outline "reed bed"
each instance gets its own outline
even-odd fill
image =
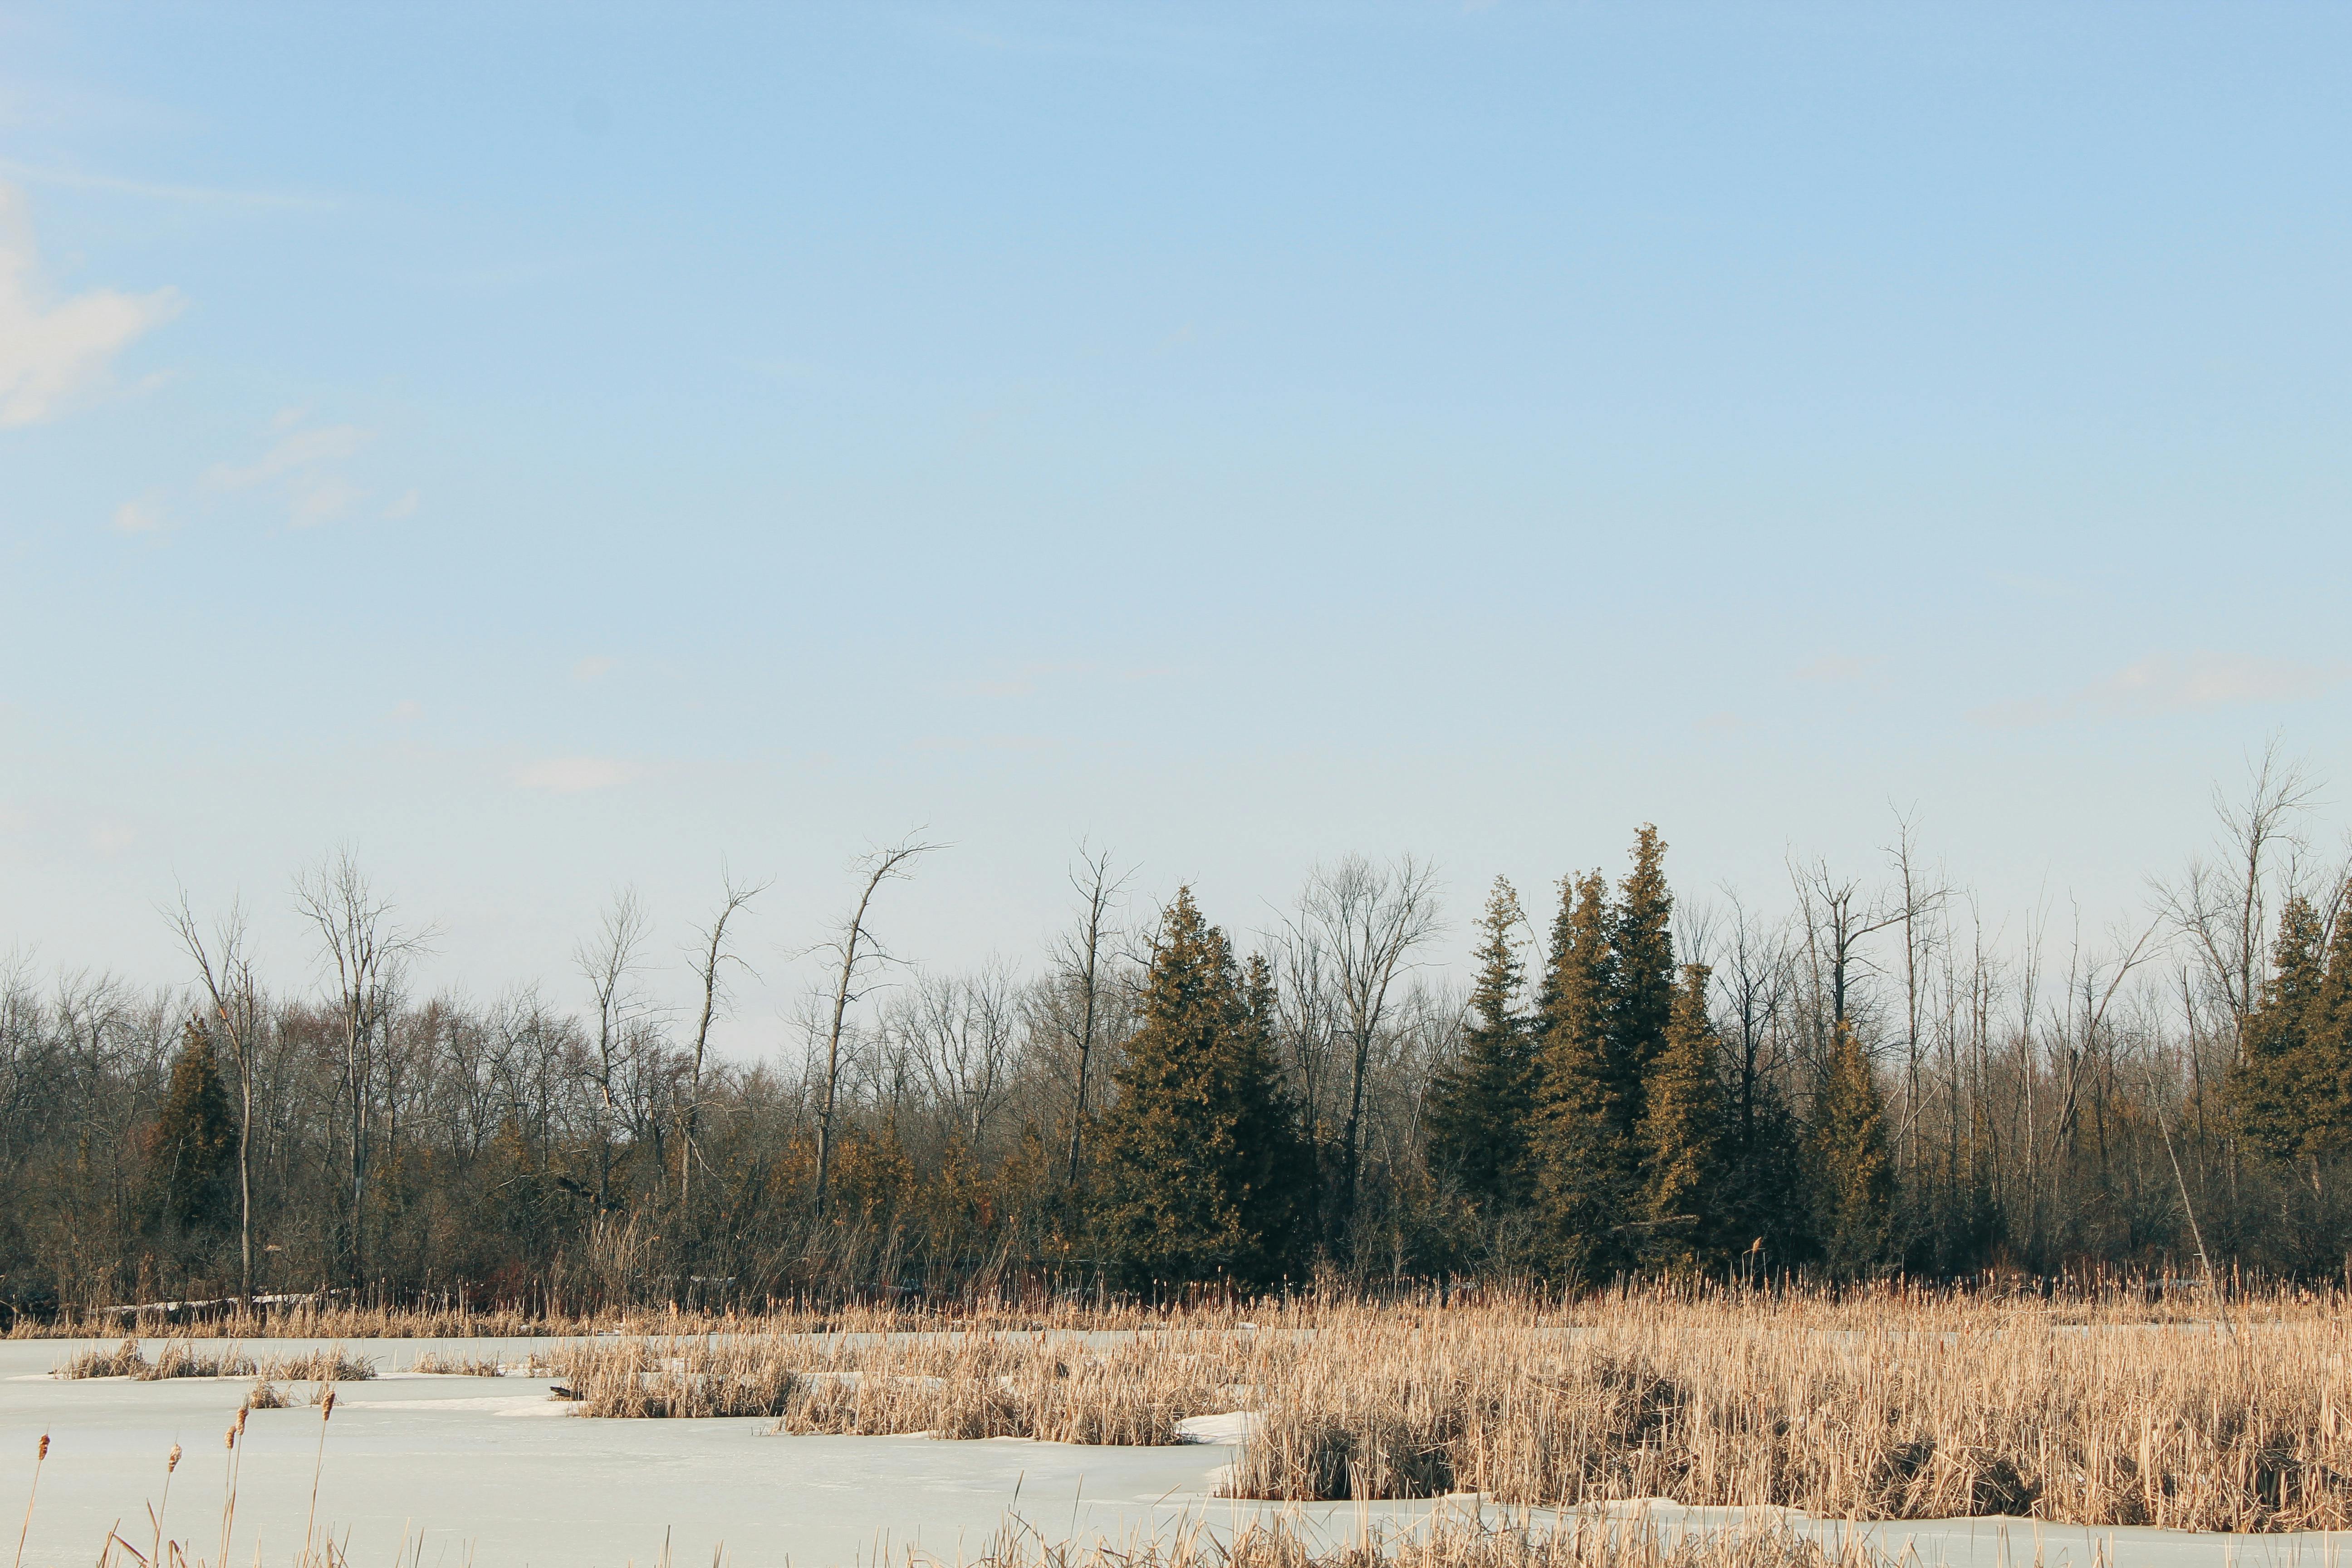
[[[973,1568],[1895,1568],[1894,1561],[1853,1534],[1826,1542],[1799,1533],[1778,1521],[1714,1531],[1659,1530],[1645,1517],[1627,1518],[1578,1518],[1555,1530],[1493,1529],[1465,1523],[1362,1538],[1336,1547],[1319,1546],[1284,1521],[1256,1523],[1224,1541],[1204,1528],[1190,1528],[1171,1540],[1123,1544],[1101,1541],[1049,1542],[1026,1529],[1007,1529],[977,1560]]]
[[[1694,1300],[1625,1295],[1550,1324],[1502,1312],[1378,1314],[1323,1329],[1276,1383],[1232,1479],[1235,1495],[1276,1498],[1414,1497],[1460,1489],[1528,1506],[1656,1497],[1695,1506],[1788,1506],[1818,1516],[1878,1520],[2012,1514],[2077,1524],[2237,1531],[2343,1529],[2352,1522],[2352,1433],[2346,1430],[2352,1321],[2313,1312],[2234,1325],[2074,1328],[2027,1306]]]
[[[2352,1528],[2352,1321],[2331,1299],[2280,1300],[2229,1321],[2076,1320],[2035,1302],[1898,1293],[1864,1299],[1626,1291],[1571,1303],[1491,1302],[1463,1307],[1311,1304],[1121,1337],[964,1332],[872,1339],[777,1334],[599,1340],[554,1352],[552,1367],[591,1416],[772,1416],[782,1432],[1030,1437],[1079,1443],[1169,1443],[1187,1416],[1247,1410],[1258,1417],[1225,1490],[1237,1497],[1279,1500],[1399,1499],[1474,1490],[1507,1504],[1549,1507],[1653,1498],[1697,1506],[1790,1507],[1818,1516],[1876,1520],[2010,1514],[2082,1525],[2252,1531]]]
[[[446,1353],[436,1351],[426,1351],[416,1356],[410,1369],[419,1373],[483,1377],[501,1376],[510,1363],[499,1358]]]
[[[986,1334],[602,1340],[560,1348],[551,1357],[551,1367],[587,1415],[622,1417],[749,1415],[775,1417],[782,1432],[863,1435],[924,1433],[950,1438],[1018,1436],[1078,1444],[1163,1445],[1180,1441],[1176,1424],[1192,1415],[1232,1410],[1259,1385],[1236,1383],[1233,1369],[1249,1362],[1247,1330],[1184,1329],[1093,1346],[1075,1336]]]
[[[115,1349],[83,1352],[57,1365],[51,1374],[61,1380],[121,1377],[147,1382],[175,1378],[254,1378],[262,1383],[279,1381],[345,1382],[373,1380],[377,1374],[373,1363],[338,1346],[257,1359],[237,1346],[202,1348],[217,1342],[182,1337],[164,1339],[152,1360],[145,1354],[140,1340],[125,1339]]]
[[[178,1341],[166,1342],[153,1360],[147,1359],[138,1340],[124,1340],[116,1349],[89,1351],[75,1356],[53,1370],[59,1379],[126,1377],[143,1382],[188,1377],[247,1377],[257,1375],[257,1363],[235,1348],[207,1352]]]

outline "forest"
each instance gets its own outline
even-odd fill
[[[1249,1292],[1498,1280],[1571,1286],[1644,1274],[1753,1280],[2341,1278],[2352,1247],[2352,910],[2343,865],[2313,849],[2311,784],[2273,761],[2217,805],[2215,845],[2150,880],[2147,905],[2096,939],[2037,914],[1996,920],[1921,854],[1914,825],[1897,818],[1883,863],[1844,871],[1794,857],[1777,908],[1675,887],[1664,837],[1643,825],[1618,868],[1578,870],[1526,895],[1497,879],[1470,918],[1449,922],[1435,869],[1410,857],[1326,862],[1263,931],[1220,923],[1186,891],[1147,904],[1110,855],[1078,852],[1068,924],[1030,962],[956,973],[907,962],[885,942],[892,901],[917,895],[929,845],[909,839],[858,861],[820,962],[826,978],[763,1058],[713,1050],[740,964],[739,917],[770,890],[730,881],[694,935],[695,1008],[653,1004],[654,928],[635,895],[619,894],[578,947],[573,972],[484,1001],[424,988],[425,927],[385,901],[351,855],[327,858],[291,886],[319,962],[300,976],[258,973],[242,914],[171,904],[185,983],[146,990],[92,970],[0,966],[0,1302],[10,1319],[145,1301],[328,1291],[386,1302],[447,1300],[560,1310],[1066,1292]]]

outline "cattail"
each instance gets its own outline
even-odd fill
[[[169,1452],[167,1459],[167,1476],[174,1471],[183,1456],[182,1447],[175,1442]]]
[[[28,1491],[27,1507],[16,1555],[16,1568],[21,1568],[26,1542],[29,1531],[29,1525],[37,1494],[38,1477],[50,1446],[50,1436],[45,1432],[38,1440],[36,1468],[31,1487]]]
[[[321,1406],[321,1415],[322,1422],[331,1417],[336,1400],[336,1392],[331,1386],[326,1391]]]

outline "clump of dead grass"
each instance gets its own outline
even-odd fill
[[[2352,1384],[2346,1376],[2352,1326],[2338,1313],[2280,1314],[2266,1323],[2148,1327],[2058,1324],[2040,1305],[1906,1299],[1769,1300],[1628,1293],[1580,1305],[1559,1322],[1506,1310],[1370,1313],[1326,1325],[1275,1388],[1228,1489],[1260,1498],[1415,1497],[1470,1489],[1509,1503],[1551,1505],[1651,1497],[1702,1506],[1787,1506],[1819,1516],[1886,1520],[2015,1513],[2077,1524],[2211,1531],[2335,1530],[2352,1524]]]
[[[1032,1530],[1003,1531],[979,1559],[975,1568],[1895,1568],[1892,1560],[1853,1533],[1827,1542],[1800,1533],[1782,1521],[1751,1522],[1719,1531],[1661,1529],[1639,1515],[1626,1518],[1579,1517],[1547,1530],[1486,1528],[1472,1522],[1441,1523],[1426,1529],[1366,1536],[1339,1546],[1319,1546],[1286,1521],[1254,1523],[1226,1541],[1196,1525],[1168,1540],[1122,1545],[1101,1541],[1047,1542]]]
[[[263,1359],[257,1368],[258,1374],[266,1380],[324,1383],[371,1381],[378,1375],[375,1364],[368,1359],[349,1353],[341,1344]]]
[[[418,1354],[412,1364],[411,1371],[425,1374],[484,1377],[500,1376],[508,1363],[497,1357],[471,1356],[431,1351]]]
[[[255,1374],[256,1363],[235,1349],[202,1351],[179,1339],[164,1340],[154,1360],[147,1358],[139,1341],[128,1338],[113,1350],[94,1350],[73,1356],[52,1371],[54,1376],[65,1380],[126,1376],[142,1382],[179,1378],[247,1377]]]

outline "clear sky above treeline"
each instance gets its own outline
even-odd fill
[[[564,969],[614,884],[639,885],[672,952],[730,865],[778,881],[746,935],[767,979],[746,996],[747,1045],[800,984],[786,960],[845,899],[845,857],[919,826],[954,847],[887,899],[882,926],[907,956],[950,965],[1033,951],[1067,900],[1061,870],[1082,834],[1136,865],[1141,898],[1193,881],[1212,919],[1263,926],[1314,859],[1349,849],[1433,857],[1451,883],[1458,948],[1486,879],[1621,864],[1638,822],[1661,824],[1678,886],[1778,900],[1791,849],[1872,875],[1899,805],[1990,910],[2120,917],[2208,837],[2207,793],[2271,740],[2352,789],[2352,11],[2337,5],[0,5],[0,949],[157,980],[179,973],[154,908],[184,882],[201,908],[243,891],[281,980],[309,973],[283,891],[293,869],[345,841],[439,942],[428,979],[483,993]]]

